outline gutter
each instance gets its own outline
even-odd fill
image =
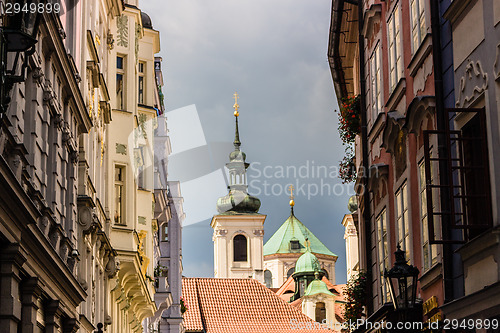
[[[431,15],[432,45],[434,72],[435,98],[436,108],[436,124],[437,130],[446,133],[449,126],[447,115],[444,106],[444,100],[442,66],[441,33],[439,6],[439,1],[431,1]],[[453,273],[453,250],[450,243],[443,243],[443,260],[442,258],[443,276],[444,304],[448,303],[454,298]],[[446,142],[447,139],[444,134],[438,134],[438,156],[443,159],[439,161],[439,181],[441,185],[449,184],[450,180],[449,169],[448,171],[446,158],[448,154]],[[450,191],[449,187],[441,187],[441,211],[444,212],[450,211]],[[451,217],[445,213],[442,217],[442,239],[451,239],[450,224]]]
[[[362,193],[361,194],[364,199],[362,215],[364,229],[366,256],[366,269],[368,273],[372,265],[371,260],[371,256],[368,252],[371,248],[371,226],[370,222],[371,218],[368,183],[369,181],[369,164],[368,143],[367,118],[365,98],[366,94],[366,86],[364,60],[365,56],[364,43],[364,37],[362,30],[364,23],[363,0],[333,0],[332,5],[332,19],[330,29],[330,35],[328,49],[328,58],[330,65],[335,91],[338,98],[347,97],[347,90],[344,73],[342,69],[342,61],[339,52],[339,48],[342,18],[345,2],[358,6],[358,39],[359,55],[360,95],[361,133],[360,133],[362,153],[362,168],[366,171],[361,174]],[[372,303],[370,302],[366,305],[367,313],[372,313],[373,309]],[[368,284],[367,294],[372,294],[372,285]]]
[[[371,218],[369,194],[369,163],[367,122],[366,97],[366,85],[364,59],[365,57],[365,39],[362,30],[364,22],[363,0],[358,0],[358,37],[359,55],[360,95],[361,134],[362,162],[363,171],[362,176],[362,185],[363,183],[362,193],[364,204],[362,213],[364,226],[365,238],[367,273],[371,273],[370,268],[372,267],[371,256],[371,230]],[[373,304],[371,301],[366,305],[367,313],[372,313],[373,309]],[[372,295],[373,293],[372,289],[373,285],[368,283],[367,295]]]
[[[330,35],[327,54],[334,86],[337,97],[347,97],[347,90],[344,73],[342,69],[342,61],[339,52],[339,45],[340,41],[341,27],[344,5],[344,0],[337,0],[339,1],[332,0],[332,10],[330,30]]]

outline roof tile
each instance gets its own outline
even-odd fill
[[[279,298],[276,294],[254,279],[206,278],[183,278],[182,283],[184,300],[188,308],[184,315],[184,325],[187,332],[199,332],[204,330],[208,333],[234,333],[238,332],[261,333],[279,333],[298,332],[292,320],[310,327],[316,327],[316,329],[301,329],[300,333],[317,333],[326,331],[299,310]]]

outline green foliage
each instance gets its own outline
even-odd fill
[[[363,272],[359,272],[357,276],[350,279],[344,289],[344,293],[346,301],[344,309],[344,320],[348,323],[354,325],[356,322],[356,320],[361,318],[363,314],[363,309],[367,302],[367,291],[368,277],[367,273]]]
[[[355,181],[357,176],[355,162],[355,158],[353,153],[349,151],[346,150],[346,157],[345,155],[343,159],[339,164],[339,177],[342,181],[342,183],[349,183]]]
[[[343,98],[340,110],[338,113],[339,119],[339,126],[338,128],[341,139],[345,148],[345,156],[339,164],[339,177],[343,183],[349,183],[355,181],[357,176],[356,172],[355,163],[354,147],[353,146],[356,137],[360,132],[361,128],[360,111],[360,97],[358,96]]]

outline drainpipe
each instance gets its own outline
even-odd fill
[[[365,63],[364,65],[365,50],[364,36],[362,32],[364,24],[364,19],[363,0],[359,0],[357,5],[358,7],[358,37],[359,53],[360,95],[361,134],[362,162],[363,171],[362,180],[363,187],[362,191],[364,200],[363,216],[365,235],[366,259],[368,273],[372,266],[371,259],[371,216],[368,184],[369,176],[369,162],[367,126],[366,97]],[[373,311],[373,305],[371,301],[367,305],[367,314],[371,314]],[[372,285],[368,283],[367,295],[372,295]]]
[[[446,132],[449,126],[447,114],[444,105],[444,96],[442,66],[441,33],[439,6],[439,1],[430,1],[431,5],[432,48],[433,52],[434,77],[436,112],[436,126],[438,131]],[[453,260],[453,254],[451,244],[443,244],[443,256],[442,260],[443,274],[444,303],[447,303],[454,299],[453,292],[453,275],[452,277],[453,268],[452,264]],[[441,187],[441,212],[450,212],[451,208],[450,195],[450,187]],[[446,160],[439,160],[439,178],[440,184],[449,184],[450,178]],[[451,239],[450,225],[452,216],[444,214],[442,217],[442,237],[445,241]],[[445,134],[438,134],[438,156],[445,159],[448,155],[446,140]]]

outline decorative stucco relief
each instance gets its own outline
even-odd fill
[[[484,72],[480,61],[475,62],[471,61],[465,66],[465,73],[460,80],[458,99],[456,101],[456,107],[466,107],[470,105],[478,96],[488,88],[488,74]]]
[[[117,18],[117,45],[119,46],[128,47],[128,16],[124,15],[123,15]]]
[[[413,89],[414,95],[417,95],[419,91],[424,91],[426,82],[427,82],[427,78],[433,73],[433,61],[432,57],[428,56],[422,65],[418,70],[414,78],[413,85]]]
[[[496,80],[500,79],[500,43],[499,43],[496,48],[496,55],[494,64],[493,68],[495,76],[495,80]]]

